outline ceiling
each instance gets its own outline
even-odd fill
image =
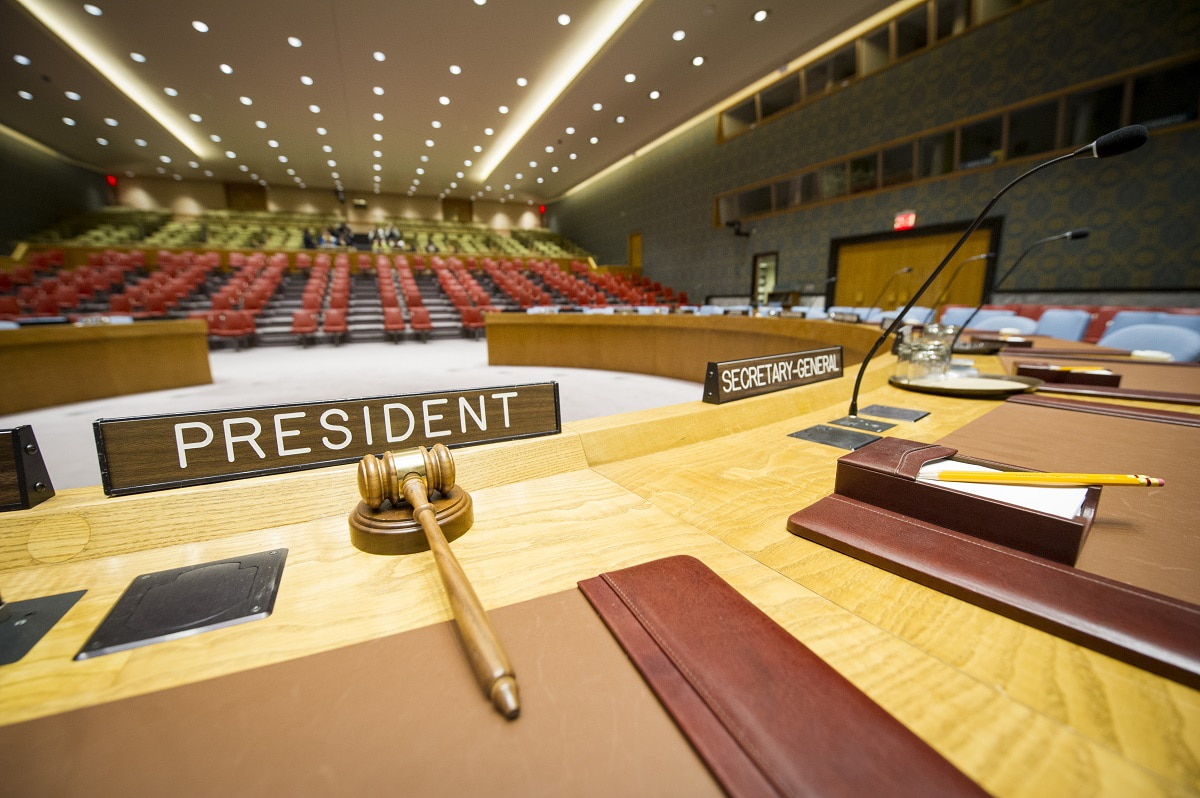
[[[550,201],[847,30],[893,3],[882,0],[414,0],[212,0],[204,3],[152,0],[0,0],[0,124],[98,172],[170,179],[244,182],[327,190],[341,186],[349,197],[378,192],[525,202]],[[756,23],[754,13],[766,9],[766,20]]]

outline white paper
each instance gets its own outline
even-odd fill
[[[1025,486],[945,481],[937,481],[937,475],[942,471],[971,471],[991,473],[1003,473],[996,469],[950,459],[942,459],[925,464],[919,471],[918,479],[934,481],[941,487],[1031,509],[1069,519],[1076,517],[1086,496],[1087,488],[1076,486]]]

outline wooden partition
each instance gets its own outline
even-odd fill
[[[62,324],[24,327],[0,332],[0,414],[140,392],[211,383],[206,324],[202,319],[142,321],[133,324],[81,326]]]
[[[881,333],[876,327],[795,318],[727,316],[568,314],[487,314],[488,361],[492,365],[539,365],[602,369],[638,373],[703,382],[708,363],[784,353],[837,345],[843,346],[844,366],[858,364]]]

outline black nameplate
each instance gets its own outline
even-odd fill
[[[842,346],[830,347],[740,360],[709,363],[706,374],[703,402],[717,404],[835,378],[842,376]]]
[[[833,321],[856,324],[860,323],[861,319],[859,313],[849,312],[834,312],[829,314],[829,319]]]
[[[104,493],[115,496],[292,471],[357,461],[365,455],[438,443],[456,447],[560,433],[561,425],[557,382],[525,385],[166,415],[96,420],[94,426]]]
[[[55,492],[31,426],[23,425],[10,429],[0,429],[0,511],[28,509],[54,496]]]

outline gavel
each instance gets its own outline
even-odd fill
[[[370,509],[377,510],[387,499],[394,504],[404,501],[411,506],[413,516],[424,532],[432,552],[470,663],[479,684],[496,709],[507,719],[515,719],[519,713],[518,689],[513,670],[478,598],[449,545],[438,521],[436,511],[429,498],[430,491],[445,493],[454,487],[455,467],[449,450],[443,444],[436,444],[430,449],[423,447],[399,453],[387,452],[380,458],[370,455],[363,458],[358,468],[358,485],[361,498]]]

